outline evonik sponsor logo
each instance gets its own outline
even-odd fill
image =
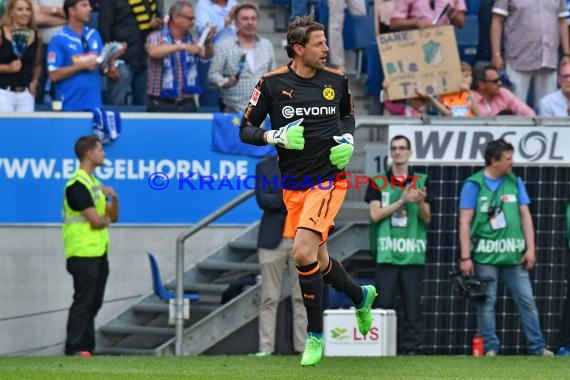
[[[301,117],[308,116],[335,115],[337,111],[335,106],[328,106],[298,107],[286,106],[282,108],[282,116],[287,119],[293,118],[294,116]]]

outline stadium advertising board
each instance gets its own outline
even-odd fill
[[[487,143],[496,139],[503,138],[515,147],[514,160],[516,164],[535,165],[570,165],[570,150],[563,146],[570,140],[570,129],[562,127],[547,127],[511,126],[506,127],[488,126],[478,126],[396,125],[390,125],[389,130],[390,139],[397,135],[403,135],[410,139],[413,152],[411,161],[418,164],[482,165],[484,161],[484,149]]]
[[[123,117],[121,137],[105,147],[106,155],[105,164],[96,170],[96,174],[104,184],[114,187],[119,195],[121,211],[120,224],[188,224],[196,222],[247,190],[237,185],[236,178],[255,174],[255,166],[260,158],[212,152],[212,115],[174,116],[150,116],[142,113],[141,116]],[[2,138],[0,144],[0,196],[4,201],[3,211],[0,215],[0,223],[60,223],[64,186],[78,165],[73,149],[76,138],[92,133],[91,116],[77,113],[46,117],[38,115],[29,117],[1,117]],[[259,208],[252,198],[218,221],[220,223],[249,223],[260,218]]]

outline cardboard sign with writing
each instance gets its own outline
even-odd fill
[[[417,30],[411,30],[377,35],[377,39],[384,75],[389,82],[386,98],[392,100],[416,97],[416,88],[430,95],[459,92],[462,81],[462,75],[460,69],[458,50],[453,26],[444,26]]]

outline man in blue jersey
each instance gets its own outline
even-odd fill
[[[97,59],[103,48],[102,39],[97,31],[86,26],[90,18],[92,9],[88,0],[65,0],[63,7],[68,23],[52,39],[48,48],[48,65],[49,77],[55,85],[55,99],[62,101],[64,111],[78,111],[91,110],[102,106],[100,79],[100,72],[111,78],[118,78],[118,72],[114,65],[114,59],[110,60],[108,64],[103,67]]]

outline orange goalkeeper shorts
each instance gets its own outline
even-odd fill
[[[304,190],[289,190],[283,189],[283,198],[288,212],[285,224],[283,236],[293,238],[297,229],[301,228],[315,231],[321,235],[321,244],[326,242],[330,230],[334,225],[334,219],[339,211],[345,197],[348,187],[345,179],[333,182],[328,181]]]

